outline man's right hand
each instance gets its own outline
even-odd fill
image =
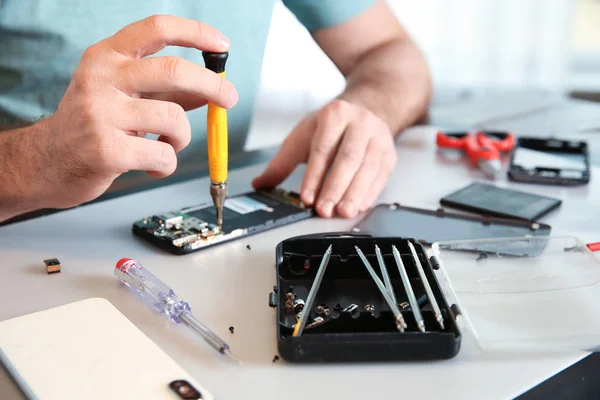
[[[181,46],[216,52],[229,51],[229,40],[213,28],[197,21],[176,17],[158,15],[133,23],[112,36],[88,48],[83,55],[70,84],[54,115],[41,122],[42,129],[35,138],[39,160],[43,160],[39,173],[46,186],[44,207],[67,208],[93,199],[102,194],[119,175],[130,170],[143,170],[155,177],[164,177],[174,172],[177,164],[176,153],[186,147],[191,139],[191,130],[185,111],[205,105],[209,101],[225,108],[231,108],[237,103],[238,95],[232,83],[203,67],[178,57],[147,57],[170,45]],[[146,132],[161,135],[157,141],[145,137]]]

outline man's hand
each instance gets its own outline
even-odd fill
[[[316,113],[307,117],[301,122],[284,142],[279,152],[269,165],[264,173],[253,181],[254,188],[274,187],[279,184],[302,162],[308,163],[301,190],[301,199],[308,205],[315,205],[319,215],[323,217],[331,217],[336,213],[343,217],[349,218],[369,208],[383,189],[396,163],[396,154],[393,137],[386,123],[370,111],[342,100],[335,100]]]
[[[38,158],[44,165],[39,165],[38,178],[45,181],[44,207],[65,208],[91,200],[102,194],[119,175],[130,170],[143,170],[155,177],[164,177],[174,172],[177,164],[176,153],[186,147],[191,139],[191,130],[185,111],[205,105],[209,101],[226,108],[234,106],[239,98],[233,84],[204,67],[177,57],[147,57],[170,45],[187,47],[210,51],[228,51],[229,41],[214,28],[194,20],[168,16],[153,16],[127,26],[113,36],[93,45],[86,50],[67,90],[55,114],[42,122],[42,131],[37,137]],[[147,132],[159,135],[159,140],[152,140],[144,137]]]

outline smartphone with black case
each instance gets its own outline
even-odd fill
[[[212,202],[154,215],[151,215],[134,222],[132,228],[134,234],[173,254],[180,255],[187,254],[220,244],[298,221],[310,218],[314,215],[314,210],[301,202],[299,194],[279,188],[275,189],[256,191],[229,197],[225,201],[223,213],[224,221],[221,230],[216,224],[216,211]]]

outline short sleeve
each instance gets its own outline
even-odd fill
[[[376,0],[283,0],[283,3],[310,32],[340,24],[360,14],[374,4]]]

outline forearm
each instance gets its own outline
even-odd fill
[[[39,160],[40,153],[38,136],[44,134],[44,121],[27,127],[0,132],[0,222],[20,214],[40,208],[43,203],[43,196],[41,188],[43,164],[50,160]]]
[[[430,75],[427,64],[421,52],[412,40],[408,38],[390,41],[370,50],[361,56],[347,76],[347,85],[340,98],[368,109],[387,123],[391,131],[395,135],[420,120],[426,113],[431,98],[432,88]]]

